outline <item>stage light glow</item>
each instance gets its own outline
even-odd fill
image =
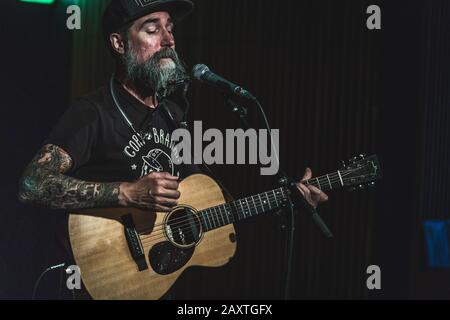
[[[41,4],[51,5],[52,4],[56,1],[54,0],[19,0],[22,2],[32,3]]]

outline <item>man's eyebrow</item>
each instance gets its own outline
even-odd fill
[[[145,20],[141,25],[141,29],[147,24],[152,24],[152,23],[156,24],[160,22],[160,18],[152,18]],[[173,24],[172,19],[170,18],[167,20],[168,24]]]
[[[150,24],[155,23],[155,24],[160,22],[160,19],[158,18],[154,18],[152,19],[148,19],[143,22],[140,27],[142,29],[146,24]]]

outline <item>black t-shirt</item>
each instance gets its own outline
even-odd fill
[[[132,96],[120,85],[116,82],[113,87],[120,106],[140,136],[131,129],[114,103],[109,86],[103,87],[91,94],[76,100],[62,117],[51,133],[46,143],[58,146],[67,152],[73,160],[73,166],[67,174],[78,179],[95,182],[132,182],[153,172],[167,172],[182,179],[200,170],[194,165],[174,165],[172,159],[172,150],[175,145],[172,141],[171,136],[183,114],[182,108],[174,100],[166,99],[158,105],[157,109],[151,109]]]

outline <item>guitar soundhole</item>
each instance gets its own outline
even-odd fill
[[[184,207],[179,207],[167,215],[164,225],[164,230],[166,238],[174,245],[181,248],[187,248],[194,247],[201,240],[202,234],[202,226],[199,218],[196,212],[193,208],[182,206]]]

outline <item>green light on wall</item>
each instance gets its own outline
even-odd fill
[[[56,1],[54,0],[19,0],[22,2],[32,3],[41,4],[45,4],[50,5],[54,3]]]

